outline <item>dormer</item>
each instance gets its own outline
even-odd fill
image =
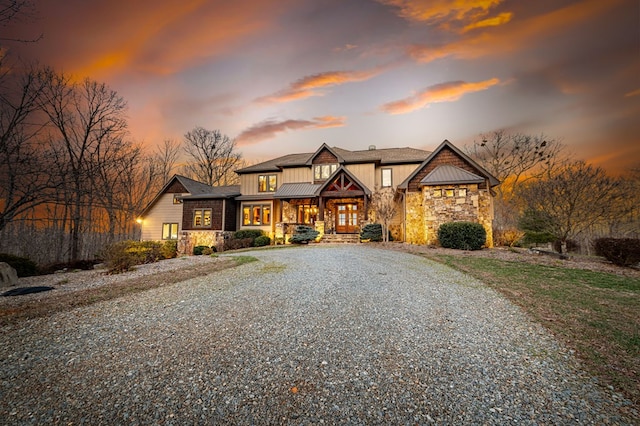
[[[334,174],[339,167],[344,161],[332,148],[325,144],[323,144],[309,159],[306,164],[312,167],[313,183],[321,183],[327,180],[330,176]]]

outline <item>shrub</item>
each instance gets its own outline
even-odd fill
[[[136,265],[148,263],[152,263],[164,258],[162,252],[163,243],[156,241],[137,241],[127,240],[112,244],[106,247],[103,252],[103,256],[108,269],[108,273],[115,273],[126,272]]]
[[[640,261],[640,239],[622,238],[623,239],[609,238],[599,238],[594,241],[594,247],[597,255],[602,256],[613,263],[620,266],[632,266],[638,264]]]
[[[360,241],[366,240],[373,241],[377,242],[382,241],[382,225],[375,223],[373,224],[368,224],[364,226],[361,230],[360,235]]]
[[[263,235],[256,237],[254,241],[254,245],[255,247],[259,247],[266,246],[271,244],[271,240],[268,236],[264,235]]]
[[[193,246],[193,254],[196,255],[201,255],[205,254],[204,251],[206,249],[211,249],[207,246],[203,245]],[[212,253],[207,253],[210,254]]]
[[[308,242],[315,240],[320,233],[311,227],[304,225],[300,225],[296,227],[295,232],[289,240],[291,243],[298,244],[308,244]]]
[[[533,244],[544,244],[556,241],[556,237],[552,234],[548,232],[526,231],[523,240],[524,244],[530,245]]]
[[[253,240],[263,235],[263,232],[260,230],[239,230],[234,233],[233,236],[234,239],[243,239],[250,238]]]
[[[480,250],[486,241],[486,232],[483,226],[479,223],[467,222],[450,222],[441,225],[438,230],[438,238],[442,247],[464,250]]]
[[[254,238],[242,238],[240,239],[236,238],[232,238],[225,241],[224,246],[224,250],[233,250],[245,248],[253,247],[254,242]]]
[[[38,268],[35,262],[27,258],[4,253],[0,253],[0,262],[4,262],[8,264],[17,271],[17,277],[24,277],[36,275],[39,273]]]
[[[202,255],[206,255],[208,256],[213,254],[214,252],[214,248],[212,247],[205,247],[202,251]]]
[[[162,245],[160,249],[160,253],[162,257],[162,258],[167,259],[175,258],[177,255],[177,241],[175,240],[166,240]]]
[[[507,229],[494,230],[494,243],[499,246],[504,246],[513,247],[517,245],[522,239],[525,235],[525,232],[512,228]]]

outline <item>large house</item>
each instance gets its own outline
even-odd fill
[[[492,189],[499,181],[446,139],[432,152],[411,148],[377,149],[373,146],[361,151],[351,151],[323,144],[313,153],[291,154],[247,167],[236,172],[240,178],[240,186],[212,187],[182,176],[174,176],[141,214],[143,240],[179,240],[184,251],[194,245],[212,245],[220,242],[229,232],[241,229],[259,229],[278,242],[284,242],[296,224],[305,224],[315,227],[321,236],[357,234],[364,224],[375,221],[370,212],[371,197],[374,192],[388,188],[395,192],[396,214],[389,228],[394,240],[415,244],[437,244],[437,228],[443,223],[453,221],[469,221],[481,223],[487,231],[487,246],[492,246],[493,195]]]

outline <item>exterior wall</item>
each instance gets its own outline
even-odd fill
[[[388,168],[392,169],[392,187],[396,188],[399,184],[403,182],[411,173],[415,171],[420,164],[416,163],[412,164],[392,165],[382,165],[375,168],[375,185],[369,188],[371,189],[380,188],[382,183],[382,168],[387,169]]]
[[[194,230],[198,231],[203,230],[222,230],[223,203],[223,199],[206,199],[204,200],[185,200],[183,206],[182,229],[185,230]],[[194,211],[197,209],[211,209],[211,225],[207,227],[194,227],[193,224]]]
[[[493,247],[492,230],[492,223],[493,217],[492,213],[493,201],[489,191],[481,189],[475,184],[463,185],[430,186],[422,188],[422,192],[412,192],[407,194],[406,234],[408,242],[415,244],[438,244],[437,233],[438,228],[444,223],[456,221],[468,221],[482,224],[487,233],[486,247]],[[455,195],[451,197],[433,197],[434,190],[453,189]],[[460,196],[460,189],[466,190],[466,195]]]
[[[224,243],[225,238],[229,238],[232,232],[218,231],[186,231],[181,234],[178,243],[178,254],[183,255],[192,255],[194,246],[199,246],[216,247],[220,252],[220,248]]]
[[[355,164],[347,165],[346,169],[350,172],[364,185],[370,190],[373,191],[375,188],[375,165],[372,163],[366,163],[364,164]]]
[[[237,228],[237,214],[238,202],[232,199],[227,199],[224,201],[225,209],[225,217],[223,231],[235,231]]]
[[[254,201],[244,201],[239,204],[237,217],[238,217],[237,229],[250,229],[261,230],[268,236],[273,239],[274,235],[275,225],[278,219],[280,212],[280,203],[273,200],[258,200]],[[254,225],[243,225],[243,209],[244,205],[257,205],[255,204],[270,205],[271,207],[271,211],[270,224]]]
[[[282,183],[313,182],[312,167],[298,167],[296,168],[287,168],[283,169],[282,176]],[[282,184],[279,181],[278,185]]]
[[[277,188],[283,183],[283,178],[282,173],[278,172],[260,172],[262,173],[240,174],[241,195],[254,195],[265,194],[258,191],[259,187],[258,179],[260,175],[276,175],[277,179]]]
[[[312,164],[325,164],[338,163],[338,159],[328,150],[325,148],[315,156],[312,161]]]
[[[146,241],[151,240],[162,240],[162,223],[178,223],[178,231],[180,235],[182,228],[183,204],[173,204],[173,200],[175,193],[163,193],[158,199],[143,219],[141,226],[141,239]],[[181,195],[189,195],[185,193]]]

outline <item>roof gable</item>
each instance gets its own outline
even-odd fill
[[[337,154],[335,150],[330,147],[324,142],[312,156],[307,160],[306,165],[328,163],[344,163],[344,159],[339,155]]]
[[[447,140],[444,140],[422,163],[419,167],[406,178],[398,187],[400,189],[410,189],[415,190],[426,176],[438,166],[443,164],[436,164],[437,161],[443,161],[447,156],[454,164],[445,164],[451,165],[483,178],[487,180],[490,187],[497,186],[500,182],[492,175]]]
[[[340,166],[316,191],[316,195],[320,195],[321,193],[332,189],[337,191],[344,190],[348,191],[350,190],[361,191],[367,195],[371,195],[371,190],[364,185],[359,179],[343,166]],[[349,180],[352,185],[350,187],[341,176],[345,176]],[[353,187],[353,189],[349,188]]]

